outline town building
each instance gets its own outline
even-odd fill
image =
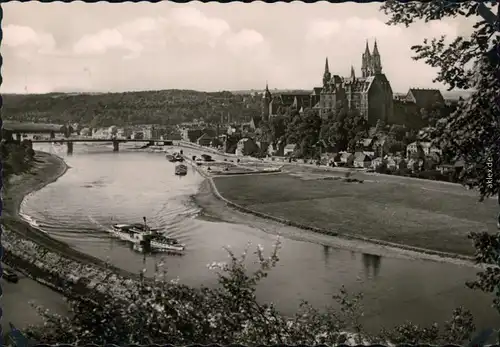
[[[441,92],[437,89],[428,89],[410,88],[405,98],[405,102],[413,103],[420,109],[430,109],[437,106],[441,106],[445,105],[445,100]]]
[[[238,155],[252,155],[258,152],[259,148],[252,138],[244,138],[240,140],[239,140],[237,144],[237,147],[235,153]]]
[[[197,144],[201,146],[210,146],[214,140],[214,137],[206,133],[203,133],[196,141]]]
[[[146,138],[144,131],[140,130],[137,130],[132,132],[131,138],[137,140],[142,140]]]
[[[284,114],[289,108],[301,112],[305,109],[313,107],[316,100],[311,93],[302,91],[281,93],[272,95],[266,82],[266,88],[263,96],[261,118],[263,121],[267,121],[273,117]]]
[[[407,145],[406,152],[407,158],[408,158],[413,154],[418,152],[419,147],[421,148],[424,155],[427,156],[431,154],[432,153],[441,154],[442,152],[440,149],[432,145],[432,143],[430,142],[415,141]]]
[[[451,112],[454,106],[447,103],[442,94],[438,89],[428,89],[410,88],[406,95],[399,95],[394,101],[394,118],[388,122],[392,124],[401,124],[413,129],[419,129],[428,125],[429,121],[423,117],[425,112],[439,111],[441,116],[445,116]]]
[[[289,156],[293,155],[294,152],[297,146],[296,144],[288,144],[284,147],[283,151],[283,155],[285,156]]]
[[[354,154],[346,152],[339,152],[334,158],[334,162],[336,166],[342,166],[351,167],[353,166],[354,158]]]
[[[354,167],[359,168],[369,168],[371,164],[372,160],[368,155],[362,152],[358,152],[354,154],[353,165]]]

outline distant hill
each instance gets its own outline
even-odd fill
[[[263,90],[250,90],[210,92],[204,92],[189,90],[172,89],[168,90],[113,93],[90,93],[86,92],[35,94],[3,94],[3,101],[2,118],[8,120],[61,124],[68,123],[79,123],[83,125],[94,127],[107,127],[113,125],[119,126],[141,124],[173,124],[191,121],[195,119],[202,119],[208,122],[218,122],[230,116],[232,121],[248,121],[254,116],[260,115],[261,109],[260,100],[256,98],[245,98],[244,94],[249,94],[253,92],[263,92]],[[472,93],[468,91],[453,91],[451,92],[442,92],[446,99],[455,100],[460,97],[467,98]],[[271,93],[303,93],[312,91],[305,89],[299,90],[289,89],[274,90]]]
[[[312,88],[311,90],[307,89],[270,89],[271,93],[277,93],[275,94],[286,93],[296,93],[300,94],[305,93],[312,93]],[[254,93],[264,93],[265,89],[254,89],[256,90],[250,89],[252,90],[242,90],[232,91],[230,92],[236,95],[248,95]]]
[[[230,114],[232,120],[249,119],[253,116],[260,113],[260,105],[244,104],[242,96],[225,91],[208,93],[190,90],[173,90],[148,91],[116,93],[60,93],[38,94],[3,94],[3,102],[2,117],[9,120],[63,124],[68,122],[72,123],[76,122],[94,127],[105,127],[113,125],[121,126],[131,124],[171,124],[200,119],[208,121],[219,121],[222,115]]]
[[[442,91],[443,97],[448,100],[458,100],[461,96],[463,99],[467,99],[472,95],[473,91]]]

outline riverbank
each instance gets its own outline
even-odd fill
[[[3,204],[2,215],[14,217],[18,215],[21,203],[25,196],[44,187],[49,184],[56,181],[60,177],[65,174],[69,168],[62,158],[45,152],[39,152],[35,152],[34,164],[30,172],[12,177],[5,183],[4,188]]]
[[[228,200],[230,206],[247,214],[247,216],[240,215],[238,222],[253,225],[255,216],[302,229],[307,239],[325,239],[311,234],[317,233],[330,237],[372,243],[381,247],[399,248],[405,253],[411,252],[413,257],[422,257],[471,264],[474,250],[467,236],[470,231],[492,230],[496,227],[494,218],[497,208],[494,201],[479,203],[473,193],[455,185],[440,185],[439,182],[416,180],[403,182],[389,177],[358,177],[366,183],[348,183],[332,179],[328,175],[306,174],[297,169],[286,174],[231,177],[210,177],[222,197]],[[195,200],[204,209],[207,216],[231,222],[234,218],[222,210],[229,204],[210,199],[207,193],[209,185],[201,189]],[[444,193],[449,196],[444,200]],[[351,177],[360,176],[354,173]]]
[[[25,196],[40,189],[49,184],[54,182],[63,175],[70,169],[66,164],[63,159],[55,155],[49,153],[36,151],[35,164],[32,170],[28,173],[15,177],[8,184],[4,189],[3,200],[2,223],[4,227],[25,240],[29,240],[47,249],[60,254],[69,259],[86,264],[90,264],[105,269],[112,269],[121,275],[139,278],[139,274],[134,274],[119,268],[110,265],[101,260],[73,249],[65,243],[52,238],[40,230],[32,226],[18,215],[21,203]]]
[[[55,277],[48,280],[45,272],[39,270],[33,263],[44,264],[43,258],[52,255],[51,259],[57,259],[56,263],[49,265],[54,269],[61,271],[56,265],[72,262],[72,268],[78,270],[77,264],[92,266],[93,269],[112,270],[128,277],[136,278],[140,276],[113,267],[98,259],[74,250],[66,244],[56,240],[32,226],[19,216],[19,210],[24,197],[55,181],[67,172],[69,168],[62,158],[45,152],[36,152],[34,165],[30,171],[22,175],[13,176],[5,185],[2,198],[3,202],[2,219],[3,232],[2,241],[4,249],[4,262],[18,271],[22,274],[18,283],[12,284],[2,280],[3,292],[3,311],[2,328],[7,329],[10,321],[21,330],[31,324],[43,324],[40,317],[30,303],[40,305],[54,313],[63,314],[68,314],[68,308],[60,289],[52,283]]]
[[[9,331],[9,322],[22,329],[30,325],[43,324],[42,319],[31,304],[40,304],[58,314],[65,314],[69,311],[63,296],[45,285],[38,282],[22,273],[18,283],[10,283],[4,280],[2,282],[2,305],[3,309],[2,326],[2,331]],[[25,196],[56,180],[64,174],[68,168],[61,158],[42,152],[36,152],[34,164],[30,172],[12,177],[9,182],[5,182],[2,199],[3,203],[2,210],[2,226],[17,224],[16,229],[22,230],[24,222],[18,216],[20,205]],[[16,263],[8,260],[4,257],[3,261],[13,266],[19,270]],[[4,229],[3,242],[5,247],[5,238],[9,231]],[[5,253],[10,252],[5,248]]]

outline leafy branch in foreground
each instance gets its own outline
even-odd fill
[[[424,61],[431,66],[438,69],[437,81],[449,86],[450,90],[454,88],[473,89],[473,95],[467,100],[461,100],[455,112],[438,122],[434,128],[428,129],[427,136],[445,151],[453,153],[456,159],[461,158],[465,161],[465,169],[462,175],[464,182],[469,178],[477,179],[481,199],[498,194],[500,185],[500,79],[498,73],[500,68],[498,59],[492,59],[491,51],[499,48],[498,37],[494,35],[499,25],[494,21],[480,19],[489,11],[486,6],[498,5],[497,18],[500,13],[500,5],[495,2],[452,2],[440,0],[422,3],[418,2],[404,3],[392,0],[382,4],[381,10],[390,16],[388,24],[403,24],[408,26],[419,20],[429,21],[446,19],[448,17],[461,17],[476,21],[469,37],[458,37],[448,44],[445,37],[424,41],[422,45],[411,47],[416,53],[415,59]],[[475,259],[478,264],[486,264],[484,270],[479,273],[476,281],[468,283],[469,287],[495,294],[494,305],[500,313],[500,233],[473,233],[469,235],[476,250]]]
[[[423,44],[411,47],[416,52],[415,60],[423,60],[430,66],[437,68],[438,72],[435,81],[443,83],[451,89],[457,88],[474,90],[470,99],[461,101],[455,112],[440,121],[427,135],[443,149],[455,154],[456,158],[463,158],[466,164],[462,179],[475,178],[479,179],[479,187],[482,198],[497,194],[500,178],[500,164],[499,160],[500,132],[498,118],[500,114],[499,104],[500,80],[497,75],[498,71],[498,63],[490,61],[488,53],[499,44],[495,35],[497,25],[478,18],[479,3],[471,2],[455,2],[441,1],[401,3],[393,0],[384,3],[381,8],[390,17],[388,24],[403,24],[408,26],[419,20],[429,21],[446,19],[448,17],[462,17],[475,22],[469,37],[457,37],[447,44],[447,38],[443,37],[424,40]],[[495,3],[486,1],[485,5]]]
[[[384,342],[411,341],[417,343],[461,343],[468,341],[474,329],[472,318],[466,310],[461,309],[454,311],[452,320],[441,329],[436,325],[426,328],[409,323],[372,337],[362,329],[362,295],[351,295],[343,288],[333,298],[335,304],[318,310],[304,301],[293,316],[287,317],[278,312],[273,305],[260,303],[256,297],[256,286],[278,262],[279,241],[268,258],[260,247],[254,253],[256,270],[248,270],[247,251],[239,258],[229,249],[229,263],[213,263],[209,267],[217,272],[219,286],[215,288],[191,288],[165,279],[165,273],[147,281],[118,280],[117,275],[96,276],[102,281],[93,282],[91,292],[81,296],[73,296],[69,301],[72,313],[67,317],[56,315],[39,308],[40,313],[44,319],[44,325],[31,328],[25,331],[29,338],[49,344],[63,341],[78,345],[91,343],[104,344],[114,343],[119,344],[180,344],[237,343],[249,345],[266,344],[319,344],[336,345],[341,343]],[[51,256],[42,259],[56,259]]]

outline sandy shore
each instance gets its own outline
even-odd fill
[[[32,304],[40,305],[55,313],[64,314],[68,313],[68,307],[62,295],[26,276],[18,274],[20,278],[18,283],[12,283],[2,280],[2,303],[3,315],[1,324],[4,332],[9,329],[9,322],[22,329],[30,325],[44,324],[41,318],[38,314]],[[2,219],[2,224],[13,231],[22,231],[25,222],[18,217],[20,205],[25,196],[56,180],[65,173],[68,168],[61,158],[42,152],[36,152],[36,161],[31,173],[15,176],[5,185],[2,198],[3,202]]]
[[[2,198],[3,204],[2,216],[16,217],[19,212],[20,205],[25,196],[44,187],[53,182],[66,173],[69,168],[62,158],[45,152],[36,152],[35,160],[35,164],[30,173],[14,176],[9,181],[5,186]]]
[[[138,275],[114,267],[88,255],[84,254],[73,249],[63,242],[53,239],[41,231],[33,227],[19,216],[20,205],[25,196],[38,190],[60,178],[69,168],[62,158],[43,152],[36,152],[34,168],[28,173],[12,177],[4,187],[3,194],[2,227],[18,235],[22,239],[30,240],[43,247],[59,254],[66,258],[85,264],[91,264],[103,269],[110,269],[117,273],[128,277],[137,278]],[[21,329],[33,324],[43,324],[42,320],[31,303],[40,305],[51,312],[64,315],[68,313],[68,307],[63,296],[44,285],[19,273],[19,282],[15,284],[2,280],[3,295],[2,300],[3,315],[2,324],[2,329],[8,330],[10,321],[17,327]],[[11,267],[16,268],[16,264],[8,263]]]
[[[17,234],[21,237],[32,241],[69,259],[86,264],[90,264],[105,269],[111,269],[121,275],[138,279],[138,275],[110,265],[101,260],[75,250],[65,243],[52,238],[45,233],[32,226],[19,216],[19,211],[20,205],[25,196],[36,191],[53,182],[63,175],[69,168],[62,158],[45,152],[36,152],[36,159],[37,161],[31,173],[16,177],[11,182],[4,190],[3,198],[4,206],[2,221],[3,226]]]

